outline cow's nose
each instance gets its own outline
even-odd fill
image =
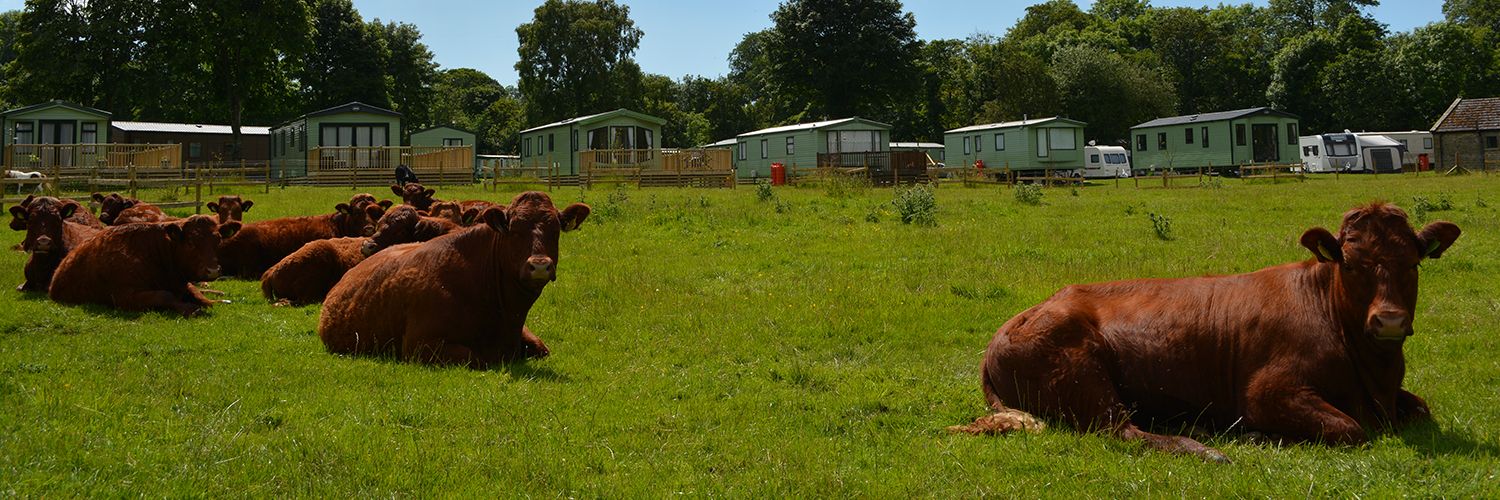
[[[1405,314],[1393,312],[1382,312],[1375,315],[1380,326],[1384,329],[1395,329],[1403,327],[1407,317]]]
[[[220,276],[221,270],[220,266],[215,265],[215,266],[208,268],[205,273],[205,280],[208,281],[215,280]]]
[[[361,245],[361,252],[363,256],[368,257],[372,255],[377,252],[377,248],[373,241],[367,241]]]
[[[552,279],[555,267],[554,262],[550,257],[544,256],[533,256],[527,259],[533,279]]]
[[[35,249],[45,250],[50,249],[53,240],[48,236],[39,236],[35,241]]]

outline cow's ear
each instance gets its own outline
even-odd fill
[[[249,211],[254,204],[254,202],[250,200],[244,200],[241,205],[242,212]]]
[[[591,209],[588,205],[581,203],[574,203],[563,210],[560,215],[560,220],[562,231],[571,231],[577,229],[590,214]]]
[[[173,240],[181,240],[183,233],[181,225],[174,223],[167,223],[163,225],[166,235]]]
[[[1301,244],[1312,252],[1319,262],[1343,262],[1341,244],[1327,229],[1316,227],[1306,231],[1301,238]]]
[[[218,232],[221,238],[230,238],[239,232],[243,227],[241,222],[232,220],[218,226]]]
[[[435,194],[435,190],[430,188],[429,189],[425,189],[423,193],[427,197],[431,197]]]
[[[75,203],[66,203],[60,207],[59,212],[60,216],[65,219],[72,216],[80,206]]]
[[[465,226],[474,224],[480,214],[480,210],[477,208],[470,208],[465,210],[460,219],[460,224]]]
[[[509,215],[506,210],[500,207],[490,207],[483,211],[479,216],[482,221],[494,230],[503,234],[508,232],[509,220]]]
[[[1454,243],[1461,233],[1460,229],[1455,224],[1445,221],[1435,221],[1427,225],[1419,232],[1418,237],[1423,253],[1423,258],[1439,258]]]
[[[91,194],[91,198],[96,202],[104,202],[105,196],[100,193],[96,192]]]
[[[389,209],[394,203],[390,200],[381,200],[375,203],[384,209]]]
[[[219,205],[215,202],[208,202],[205,206],[209,211],[214,212],[218,212]]]
[[[374,204],[365,206],[365,212],[368,218],[373,221],[378,220],[384,215],[385,211],[383,207]]]
[[[335,210],[337,213],[352,214],[352,210],[348,204],[340,203],[335,206]]]
[[[26,218],[26,209],[22,206],[17,205],[10,207],[10,212],[14,219],[24,221]]]
[[[137,200],[131,199],[124,199],[121,204],[121,209],[131,208],[137,204]]]
[[[35,199],[35,195],[29,195],[19,203],[19,206],[26,207]]]
[[[395,195],[400,196],[404,194],[401,186],[393,184],[391,186],[391,190]]]

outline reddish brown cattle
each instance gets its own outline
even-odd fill
[[[367,193],[361,193],[352,196],[349,205],[354,208],[359,209],[368,204],[375,204],[379,206],[383,209],[388,209],[392,206],[392,202],[388,200],[377,200],[374,195]]]
[[[435,190],[426,188],[418,183],[408,183],[403,186],[396,185],[392,185],[391,189],[393,193],[402,198],[404,204],[413,206],[419,210],[428,211],[436,200],[433,197]]]
[[[476,368],[525,357],[541,357],[549,353],[544,343],[524,326],[527,314],[546,284],[556,278],[559,232],[577,228],[589,214],[589,206],[577,203],[558,213],[545,193],[531,192],[518,195],[508,207],[493,207],[480,215],[484,223],[419,244],[398,245],[373,255],[354,268],[332,289],[324,303],[318,331],[329,352],[359,354],[398,353],[403,359],[427,363],[467,364]]]
[[[211,216],[200,215],[178,222],[147,224],[129,224],[108,228],[83,244],[63,260],[56,273],[49,294],[53,301],[72,304],[95,303],[128,310],[170,309],[189,317],[211,303],[190,283],[215,279],[219,273],[215,252],[222,236],[232,235],[241,226],[235,220],[220,226]]]
[[[457,202],[445,201],[433,203],[428,210],[421,212],[423,216],[433,217],[446,219],[458,224],[462,224],[464,215],[461,207]]]
[[[364,204],[365,209],[354,209],[349,204],[339,203],[332,214],[274,219],[246,224],[238,234],[224,240],[219,249],[219,259],[225,274],[231,274],[249,279],[259,279],[262,273],[309,242],[322,239],[368,236],[374,233],[374,223],[369,214],[383,214],[379,205]]]
[[[101,229],[106,226],[91,212],[77,201],[70,199],[55,199],[64,204],[71,204],[79,206],[71,212],[72,214],[64,219],[66,221],[97,229]],[[11,230],[21,231],[28,230],[24,213],[31,202],[39,197],[33,195],[29,195],[16,206],[11,208],[13,217],[9,224]],[[18,206],[22,215],[15,216],[18,212]]]
[[[346,272],[364,259],[366,255],[360,251],[369,238],[355,237],[317,240],[308,243],[267,270],[262,277],[261,286],[263,294],[267,299],[284,304],[301,305],[321,302],[332,287],[343,277]]]
[[[1164,451],[1195,454],[1207,460],[1228,461],[1223,454],[1188,437],[1152,434],[1137,426],[1151,424],[1198,424],[1221,428],[1234,425],[1295,440],[1340,444],[1364,443],[1370,431],[1430,415],[1424,400],[1401,388],[1405,370],[1402,343],[1411,334],[1417,294],[1417,265],[1425,258],[1439,258],[1461,234],[1457,225],[1436,221],[1414,233],[1404,212],[1390,204],[1371,204],[1346,212],[1338,237],[1319,227],[1308,230],[1300,239],[1316,258],[1239,275],[1178,279],[1135,280],[1066,287],[1042,303],[1018,314],[998,329],[981,364],[983,393],[996,414],[952,430],[976,433],[1000,433],[1027,426],[1027,412],[1062,420],[1079,429],[1099,429]]]
[[[237,195],[223,195],[219,197],[217,202],[210,202],[205,205],[208,210],[216,213],[218,222],[222,224],[231,220],[239,221],[243,221],[243,212],[249,211],[254,204],[253,200],[243,199]]]
[[[137,202],[129,207],[119,212],[113,219],[112,225],[122,225],[136,223],[158,223],[178,220],[178,218],[165,214],[162,209],[154,205],[143,202]]]
[[[401,205],[392,209],[380,218],[375,232],[362,246],[363,255],[367,256],[372,255],[385,248],[398,244],[427,241],[461,228],[458,224],[443,218],[421,216],[413,206]]]
[[[137,199],[124,197],[117,193],[112,193],[108,195],[104,195],[96,192],[91,195],[93,200],[100,205],[99,212],[99,220],[106,225],[115,225],[115,220],[119,213],[141,202]]]
[[[100,229],[72,222],[71,217],[77,212],[86,210],[76,202],[49,197],[28,197],[24,206],[14,206],[10,208],[14,221],[19,221],[27,232],[20,248],[30,253],[23,270],[24,280],[16,289],[22,291],[46,292],[58,266],[69,253],[97,234]]]

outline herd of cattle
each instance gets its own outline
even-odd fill
[[[994,413],[950,430],[983,435],[1043,428],[1034,414],[1170,451],[1225,463],[1226,456],[1190,437],[1147,432],[1152,425],[1238,427],[1289,440],[1345,444],[1366,442],[1369,432],[1431,417],[1425,400],[1403,389],[1405,339],[1413,334],[1419,263],[1442,256],[1461,234],[1457,225],[1438,220],[1415,232],[1403,211],[1390,204],[1371,203],[1346,212],[1337,235],[1319,227],[1307,230],[1299,240],[1314,258],[1239,275],[1126,281],[1070,286],[1008,320],[993,336],[980,367],[983,393]],[[207,206],[217,215],[172,219],[153,206],[114,195],[93,195],[101,210],[98,218],[77,202],[37,196],[12,209],[12,229],[28,231],[22,248],[31,253],[20,290],[49,293],[56,302],[104,304],[126,309],[170,309],[189,316],[212,303],[194,284],[226,274],[260,280],[267,298],[295,304],[323,302],[318,332],[330,353],[392,353],[411,361],[478,366],[549,354],[546,345],[524,325],[528,311],[556,272],[559,232],[576,229],[590,213],[581,202],[558,211],[545,193],[521,193],[507,206],[481,201],[441,202],[419,184],[391,188],[403,198],[400,207],[363,193],[323,215],[241,223],[253,202],[229,195]]]
[[[260,280],[265,297],[280,304],[325,303],[318,331],[328,349],[334,353],[395,354],[410,361],[483,365],[549,354],[545,344],[524,326],[525,317],[547,283],[555,279],[559,233],[575,229],[589,216],[590,207],[579,202],[559,212],[545,193],[522,192],[508,206],[480,200],[445,202],[433,198],[434,190],[411,184],[391,187],[404,201],[400,207],[369,194],[357,194],[328,214],[242,222],[253,201],[226,195],[206,205],[215,216],[171,217],[156,206],[116,194],[93,194],[99,215],[75,200],[32,196],[12,208],[11,229],[27,232],[20,247],[29,254],[20,291],[45,293],[57,303],[97,304],[128,310],[169,310],[191,317],[214,303],[197,284],[225,275]]]

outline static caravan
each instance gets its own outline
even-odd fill
[[[634,166],[650,163],[660,152],[659,138],[664,119],[625,109],[618,109],[613,111],[576,117],[520,131],[521,161],[526,168],[539,168],[556,167],[558,175],[577,175],[585,161],[591,165]]]
[[[0,149],[5,152],[3,162],[9,169],[34,170],[57,167],[97,166],[103,159],[103,149],[91,146],[106,143],[111,116],[109,112],[59,100],[55,100],[0,112]]]
[[[1133,166],[1138,169],[1219,168],[1254,163],[1296,162],[1300,159],[1299,122],[1297,115],[1265,107],[1155,119],[1132,127]]]
[[[929,166],[937,166],[945,164],[945,149],[943,144],[924,142],[891,142],[888,146],[891,151],[906,151],[919,152],[927,155]]]
[[[1393,173],[1402,171],[1401,159],[1405,151],[1405,146],[1399,142],[1386,136],[1374,135],[1356,135],[1360,151],[1360,166],[1358,171],[1381,173]]]
[[[736,172],[739,177],[770,177],[771,163],[780,163],[789,168],[810,168],[820,165],[820,157],[829,161],[844,162],[857,162],[868,159],[881,160],[873,153],[889,153],[890,125],[857,117],[847,118],[767,128],[738,135],[734,155]]]
[[[1092,145],[1084,147],[1085,162],[1080,174],[1086,178],[1125,178],[1131,176],[1131,166],[1127,151],[1124,147],[1116,146],[1097,146]]]
[[[110,124],[110,142],[121,144],[181,144],[181,161],[186,164],[235,159],[232,127],[226,125],[116,121]],[[239,158],[251,163],[261,165],[268,161],[270,152],[270,128],[262,126],[241,126]]]
[[[1421,156],[1428,156],[1429,162],[1433,160],[1434,143],[1431,131],[1406,131],[1404,132],[1363,132],[1355,133],[1356,136],[1382,136],[1387,137],[1401,144],[1404,149],[1401,159],[1401,165],[1404,168],[1414,169],[1419,165]]]
[[[333,172],[393,167],[402,160],[393,156],[389,148],[400,144],[402,117],[400,112],[356,102],[346,104],[308,113],[271,128],[270,133],[272,163],[280,176],[297,177],[325,171]]]
[[[955,166],[981,165],[996,172],[1005,167],[1014,171],[1029,170],[1078,170],[1084,168],[1084,159],[1082,139],[1085,122],[1059,117],[1044,118],[978,125],[949,130],[944,133],[944,144],[947,159]]]

